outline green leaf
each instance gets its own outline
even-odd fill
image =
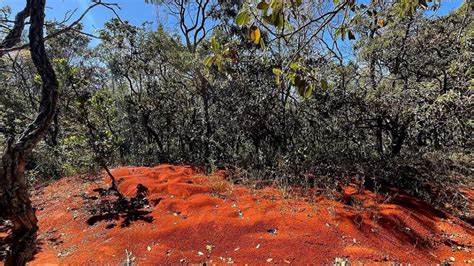
[[[327,90],[328,88],[328,84],[327,80],[323,79],[319,82],[321,83],[321,87],[323,90]]]
[[[282,12],[280,15],[279,13],[278,20],[278,26],[277,24],[278,29],[282,29],[285,23],[284,16],[284,15]]]
[[[40,75],[39,74],[35,74],[33,78],[34,83],[41,85],[42,84],[42,80]]]
[[[299,69],[299,64],[295,62],[291,63],[289,67],[293,70],[295,71]]]
[[[203,64],[207,66],[208,67],[210,67],[212,64],[214,57],[215,56],[210,55],[208,56],[207,56],[203,62]]]
[[[292,83],[294,83],[296,75],[296,73],[290,73],[286,75],[286,79]]]
[[[220,45],[217,41],[216,37],[214,35],[211,39],[211,45],[213,49],[214,50],[216,51],[220,49]]]
[[[239,13],[236,18],[236,23],[238,26],[242,26],[246,24],[250,21],[250,15],[247,11],[243,11]]]
[[[277,75],[275,79],[277,85],[280,85],[281,84],[281,80],[279,75]]]
[[[262,1],[257,5],[257,9],[261,10],[265,10],[269,8],[269,4],[265,2],[267,1],[264,0]]]
[[[268,24],[273,24],[272,20],[272,16],[270,16],[266,15],[268,16],[263,16],[263,21]]]
[[[313,89],[313,85],[311,83],[308,87],[307,85],[304,95],[305,98],[309,98],[312,94]]]
[[[277,75],[278,76],[282,74],[282,70],[278,68],[273,68],[272,70],[273,74]]]
[[[222,68],[223,60],[222,56],[218,55],[217,54],[214,58],[214,62],[217,66],[220,71]]]

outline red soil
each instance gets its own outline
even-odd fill
[[[137,264],[220,263],[229,262],[254,264],[258,263],[331,264],[338,258],[348,258],[350,262],[375,263],[402,262],[416,264],[440,263],[451,259],[456,264],[469,263],[474,257],[471,251],[474,244],[474,228],[450,215],[438,211],[421,201],[402,194],[385,199],[368,191],[358,192],[351,188],[346,189],[342,202],[331,201],[320,197],[311,201],[302,197],[286,197],[282,191],[274,188],[256,190],[231,184],[218,174],[207,176],[201,175],[190,167],[162,165],[153,168],[127,167],[117,169],[112,172],[120,181],[119,190],[129,197],[135,196],[137,184],[141,184],[148,188],[152,222],[138,220],[125,227],[120,227],[123,217],[116,221],[101,221],[90,226],[86,222],[92,215],[85,209],[87,202],[83,195],[98,195],[93,189],[106,186],[105,181],[90,182],[78,177],[65,178],[35,191],[34,202],[38,209],[40,250],[31,265],[51,263],[72,264],[116,264],[126,261],[126,251]],[[112,223],[118,225],[110,229],[105,228]]]

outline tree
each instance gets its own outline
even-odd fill
[[[9,22],[6,18],[9,10],[5,8],[0,9],[0,25],[2,29],[7,29],[6,35],[0,45],[0,58],[10,53],[14,53],[23,49],[29,48],[31,59],[38,75],[37,81],[40,85],[40,96],[37,113],[33,121],[25,128],[17,140],[14,133],[9,135],[5,145],[6,147],[0,163],[0,211],[0,217],[11,221],[13,226],[10,237],[11,241],[11,250],[7,256],[6,265],[23,265],[32,258],[36,249],[35,243],[38,227],[34,209],[29,198],[28,186],[25,177],[25,171],[27,160],[38,143],[43,139],[56,116],[58,107],[58,89],[59,85],[57,77],[46,51],[45,40],[50,39],[71,30],[77,30],[77,26],[82,18],[93,8],[100,5],[113,10],[114,4],[103,3],[101,0],[97,0],[82,13],[79,18],[68,26],[59,25],[59,29],[44,37],[45,15],[46,0],[26,0],[25,8],[17,14],[11,28],[8,27]],[[22,33],[27,22],[29,17],[29,25],[28,44],[21,44]]]
[[[1,45],[0,79],[5,82],[0,99],[0,122],[6,121],[8,126],[0,129],[9,141],[0,140],[0,145],[7,147],[2,164],[0,196],[3,217],[17,221],[16,235],[34,238],[35,222],[24,179],[24,169],[41,161],[30,156],[31,146],[21,153],[25,136],[41,131],[39,139],[47,136],[46,144],[34,150],[39,158],[52,157],[44,146],[56,147],[55,154],[63,160],[49,168],[60,167],[71,169],[67,174],[80,172],[78,165],[107,167],[122,164],[147,165],[161,162],[216,166],[248,171],[250,177],[260,182],[337,188],[352,181],[347,176],[375,176],[424,197],[435,189],[446,191],[460,178],[445,171],[452,154],[458,153],[465,157],[469,153],[472,109],[472,7],[467,5],[448,16],[427,18],[421,10],[424,1],[377,1],[364,5],[356,1],[254,1],[255,5],[248,5],[249,1],[229,0],[199,0],[189,1],[149,0],[165,7],[176,15],[177,32],[170,32],[161,25],[153,32],[144,24],[138,27],[117,19],[110,20],[101,32],[101,43],[96,47],[90,48],[79,24],[72,28],[46,23],[49,56],[59,83],[46,82],[38,68],[44,69],[33,56],[33,62],[23,53],[14,53],[22,47],[18,28],[4,32],[11,37]],[[37,105],[46,124],[26,126],[29,116],[33,116]],[[60,111],[52,102],[46,103],[35,94],[40,91],[51,99],[59,97]],[[5,29],[4,18],[9,10],[0,8],[0,30]],[[15,142],[16,128],[27,128],[22,136]],[[352,46],[348,53],[341,50],[341,45]],[[60,93],[58,97],[51,93],[51,85]],[[443,161],[442,167],[424,167]],[[471,168],[458,167],[468,176]],[[59,32],[67,32],[59,38],[50,39]],[[50,123],[54,124],[48,135],[45,130]],[[25,13],[20,12],[17,27]],[[30,222],[23,226],[24,216]],[[323,175],[331,178],[314,178]]]
[[[2,43],[1,49],[15,47],[20,41],[20,37],[24,27],[26,18],[30,16],[29,41],[30,52],[34,64],[41,78],[42,84],[40,105],[36,118],[23,132],[18,140],[8,139],[7,148],[2,157],[0,172],[0,209],[4,212],[0,215],[12,221],[13,226],[11,237],[12,243],[11,251],[6,260],[6,265],[23,265],[33,257],[35,250],[35,245],[37,228],[37,219],[29,197],[28,188],[25,179],[25,164],[28,157],[36,145],[45,135],[52,121],[57,109],[58,93],[57,95],[58,83],[55,73],[46,53],[43,34],[45,0],[27,0],[26,7],[16,17],[14,26]]]

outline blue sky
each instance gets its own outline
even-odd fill
[[[122,8],[117,10],[117,12],[123,20],[128,20],[131,24],[140,25],[146,21],[153,22],[156,27],[156,24],[158,12],[156,7],[150,4],[146,4],[144,0],[104,0],[104,2],[116,3]],[[46,19],[51,20],[55,19],[61,21],[67,12],[77,9],[75,15],[72,19],[76,18],[91,4],[91,0],[47,0]],[[104,23],[114,17],[114,14],[108,9],[101,7],[97,7],[88,14],[83,22],[86,32],[92,33],[102,28]],[[463,0],[443,0],[441,9],[436,12],[437,15],[444,15],[462,4]],[[24,7],[25,0],[0,0],[0,6],[11,6],[13,15]],[[171,17],[161,17],[160,21],[165,22],[167,28],[176,29],[175,20]]]
[[[133,25],[139,25],[146,21],[156,22],[157,14],[156,8],[154,5],[146,4],[144,0],[105,0],[102,2],[117,3],[121,9],[117,9],[117,13],[120,15],[121,19],[130,21]],[[57,20],[62,21],[67,12],[77,9],[72,19],[73,20],[83,13],[91,3],[91,0],[46,0],[46,20]],[[114,14],[109,10],[103,7],[97,7],[90,11],[83,21],[86,31],[91,33],[102,28],[104,23],[114,17]],[[10,6],[14,14],[25,6],[25,0],[0,0],[0,6]]]

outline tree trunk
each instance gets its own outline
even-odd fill
[[[35,213],[30,200],[24,176],[25,158],[21,153],[12,147],[8,147],[2,159],[1,185],[4,190],[1,196],[0,209],[4,210],[5,218],[11,220],[13,227],[10,238],[12,243],[11,250],[6,259],[5,265],[23,265],[34,256],[35,248],[36,233],[38,228]]]
[[[381,159],[384,155],[383,135],[383,118],[380,116],[378,116],[376,122],[377,120],[377,126],[375,131],[376,137],[377,149],[380,157]]]
[[[405,139],[407,135],[407,131],[406,126],[402,125],[395,127],[391,129],[392,143],[391,148],[392,154],[391,152],[392,157],[394,157],[400,154],[401,149]]]
[[[57,92],[58,84],[55,73],[45,51],[43,32],[45,0],[27,0],[27,9],[29,9],[30,23],[29,33],[30,51],[33,62],[42,80],[42,86],[39,110],[35,119],[24,131],[16,143],[11,139],[1,161],[0,174],[0,204],[1,216],[11,221],[13,225],[11,237],[12,243],[11,250],[6,258],[5,265],[24,265],[33,258],[35,251],[36,234],[38,229],[36,216],[30,200],[24,173],[26,160],[38,142],[45,136],[57,110],[58,97]],[[19,22],[22,31],[26,16],[22,15],[23,21]]]
[[[209,109],[211,104],[210,101],[210,85],[208,81],[198,69],[197,74],[199,79],[199,83],[198,83],[200,95],[203,102],[204,113],[204,117],[206,129],[205,148],[205,160],[210,164],[211,156],[211,138],[213,134]]]

